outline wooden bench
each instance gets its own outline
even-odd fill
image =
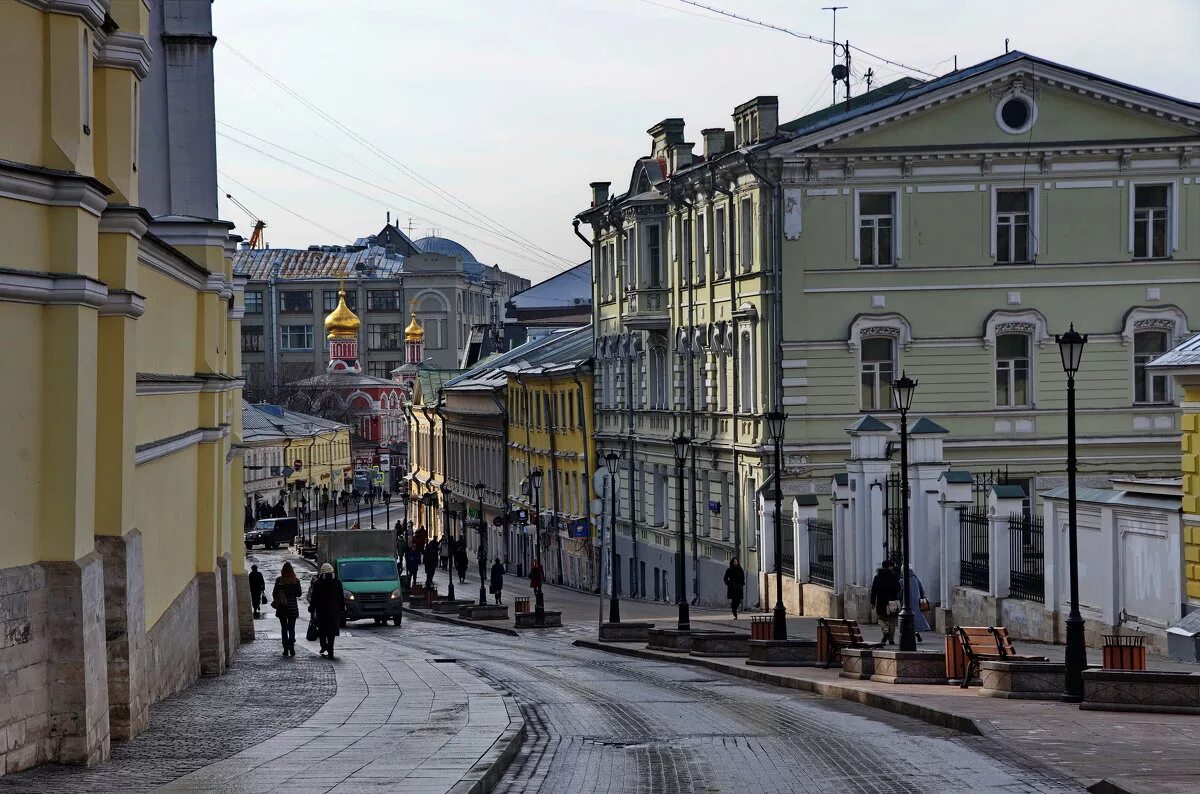
[[[840,659],[840,651],[844,648],[883,648],[883,643],[866,643],[863,639],[860,628],[856,620],[828,618],[819,618],[817,634],[817,656],[824,661],[824,667],[827,668]]]
[[[966,688],[973,677],[979,673],[981,661],[1047,661],[1046,657],[1016,654],[1006,627],[973,627],[955,626],[955,632],[959,638],[962,649],[968,660],[965,673],[960,684],[960,688]]]

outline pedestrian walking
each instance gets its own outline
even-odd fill
[[[894,644],[894,631],[896,616],[899,612],[900,582],[892,560],[885,560],[873,579],[870,594],[870,601],[883,628],[883,644]]]
[[[423,555],[423,559],[426,576],[425,586],[427,589],[432,588],[438,562],[438,545],[436,541],[431,541],[426,544]]]
[[[410,591],[414,585],[415,585],[421,564],[421,553],[414,547],[410,546],[406,552],[405,561]]]
[[[428,532],[424,527],[420,527],[413,535],[413,545],[417,550],[419,552],[423,553],[428,541]]]
[[[282,634],[283,656],[295,656],[295,624],[299,614],[298,600],[302,594],[301,582],[296,575],[290,562],[285,562],[273,588],[272,605],[280,622]]]
[[[444,570],[449,571],[450,542],[444,534],[438,543],[439,553],[439,567]]]
[[[530,587],[536,593],[540,593],[544,580],[544,574],[542,566],[538,560],[534,559],[530,566]]]
[[[316,621],[321,655],[326,655],[330,658],[334,658],[334,638],[338,636],[345,609],[344,593],[341,581],[337,577],[331,563],[323,563],[319,573],[310,588],[309,601],[310,618]]]
[[[738,619],[738,613],[743,598],[745,583],[745,573],[737,557],[733,557],[724,575],[723,580],[727,588],[727,597],[730,601],[734,620]]]
[[[928,606],[923,585],[910,564],[905,575],[905,582],[907,601],[914,615],[914,628],[917,642],[923,642],[921,632],[931,631],[931,627],[924,613]]]
[[[499,558],[496,558],[494,563],[490,570],[490,591],[494,596],[496,605],[502,604],[502,592],[504,576],[504,567]]]
[[[456,568],[460,583],[465,583],[465,579],[469,564],[469,558],[466,546],[466,541],[460,539],[456,546],[454,553],[454,563]]]
[[[259,570],[257,565],[252,565],[251,571],[248,577],[250,591],[253,608],[253,617],[257,619],[261,618],[261,606],[266,603],[265,596],[265,580],[263,575]]]

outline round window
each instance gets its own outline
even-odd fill
[[[1027,131],[1032,125],[1036,116],[1036,109],[1031,100],[1023,95],[1017,94],[1002,101],[997,110],[997,119],[1000,125],[1009,133],[1021,133]]]

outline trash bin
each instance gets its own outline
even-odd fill
[[[758,640],[768,640],[772,639],[773,633],[773,617],[770,615],[759,615],[757,616],[751,616],[751,639]]]
[[[526,613],[530,612],[530,597],[516,597],[514,609],[516,613]]]
[[[1144,646],[1144,637],[1136,635],[1103,635],[1104,641],[1102,649],[1102,665],[1105,670],[1117,670],[1142,671],[1146,670],[1146,650]]]
[[[436,586],[431,588],[426,588],[424,592],[425,596],[425,603],[430,607],[432,607],[438,596],[438,590]]]

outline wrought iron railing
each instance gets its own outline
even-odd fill
[[[959,509],[960,541],[960,582],[962,586],[985,591],[989,590],[989,549],[988,542],[989,520],[986,510],[976,507],[964,507]]]
[[[1010,560],[1010,597],[1041,603],[1044,603],[1045,592],[1044,565],[1044,526],[1041,514],[1011,513],[1008,524]]]
[[[833,530],[831,521],[816,518],[812,518],[807,521],[808,526],[809,578],[812,582],[832,587],[834,583],[834,555]]]

